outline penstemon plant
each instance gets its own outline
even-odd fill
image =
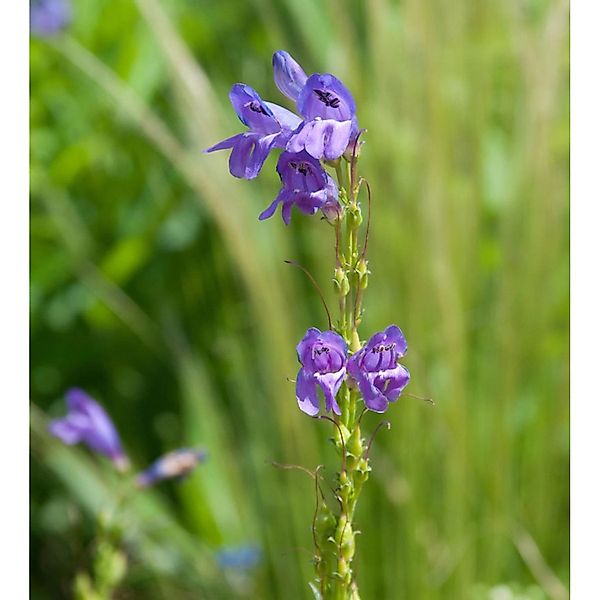
[[[239,118],[248,129],[208,148],[206,153],[230,148],[229,168],[233,177],[255,179],[272,149],[282,149],[276,168],[282,183],[280,193],[258,217],[261,221],[272,216],[281,203],[282,220],[289,225],[293,207],[309,216],[321,213],[334,230],[335,258],[333,280],[339,308],[338,318],[324,332],[311,326],[296,348],[301,367],[296,377],[296,397],[299,408],[312,417],[330,420],[333,426],[333,440],[340,458],[333,503],[320,490],[318,469],[314,474],[317,491],[317,506],[313,522],[316,579],[310,586],[316,598],[323,600],[359,600],[359,592],[352,568],[356,534],[354,520],[358,498],[371,470],[368,454],[370,445],[361,434],[361,418],[366,411],[385,413],[390,402],[395,402],[410,380],[409,371],[398,362],[407,351],[407,343],[401,330],[394,324],[372,335],[366,343],[361,342],[359,331],[363,310],[363,298],[369,275],[367,255],[371,201],[370,185],[358,172],[362,130],[358,126],[355,102],[349,90],[334,75],[317,73],[307,76],[298,63],[284,50],[273,55],[274,78],[279,91],[295,102],[301,117],[276,104],[264,101],[254,89],[244,84],[232,85],[230,100]],[[364,188],[368,202],[368,218],[362,235],[363,218],[359,196]],[[321,392],[324,402],[324,415],[322,409]]]

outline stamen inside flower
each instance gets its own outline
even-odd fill
[[[393,343],[385,344],[381,344],[372,348],[371,352],[375,354],[376,353],[380,353],[391,350],[395,347],[396,343],[395,342]]]
[[[341,102],[339,98],[335,96],[330,92],[325,90],[315,89],[314,92],[317,96],[320,101],[328,107],[334,108],[338,108]]]
[[[268,116],[268,112],[266,111],[265,107],[260,104],[260,103],[256,101],[252,101],[248,103],[244,105],[244,106],[248,108],[254,112],[263,114],[267,116]]]
[[[308,163],[304,162],[299,162],[299,163],[291,161],[289,164],[290,167],[296,170],[296,172],[302,174],[303,176],[307,176],[311,171],[311,167]]]

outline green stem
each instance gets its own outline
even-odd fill
[[[360,492],[369,472],[368,459],[364,458],[366,446],[361,434],[357,411],[359,396],[357,390],[351,389],[344,383],[340,391],[339,398],[342,414],[334,429],[334,438],[341,462],[336,493],[340,510],[334,515],[324,503],[317,511],[316,522],[328,525],[315,533],[319,540],[317,550],[317,571],[323,600],[360,600],[356,583],[353,576],[352,563],[355,551],[355,536],[353,521],[356,506]],[[362,217],[357,199],[358,191],[355,185],[356,173],[356,164],[347,164],[346,177],[340,160],[335,166],[341,198],[345,208],[342,222],[336,223],[336,264],[335,277],[339,308],[338,332],[345,338],[352,353],[360,349],[358,330],[363,291],[366,283],[359,270],[359,262],[365,259],[358,254],[358,235]]]

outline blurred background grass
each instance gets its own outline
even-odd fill
[[[559,0],[370,0],[254,0],[247,2],[199,0],[75,0],[73,24],[62,37],[31,43],[31,379],[32,411],[31,586],[33,599],[69,597],[75,571],[90,570],[97,510],[110,510],[123,535],[130,566],[118,598],[308,598],[314,486],[303,473],[273,469],[270,461],[332,466],[327,427],[299,413],[288,377],[296,376],[295,344],[309,325],[326,326],[319,301],[302,274],[282,263],[289,257],[306,264],[327,291],[333,257],[330,229],[322,222],[299,215],[286,230],[278,218],[260,224],[256,217],[278,191],[272,156],[257,182],[237,181],[228,175],[225,154],[201,155],[201,149],[241,129],[226,97],[232,82],[246,81],[269,100],[283,101],[272,82],[271,52],[286,48],[308,71],[333,71],[354,91],[367,141],[361,168],[374,191],[370,281],[363,336],[395,321],[408,337],[412,392],[435,398],[435,408],[407,397],[391,409],[392,431],[380,434],[373,449],[374,472],[359,509],[358,577],[364,599],[566,598],[568,575],[568,4]],[[66,448],[45,433],[45,417],[63,414],[63,391],[74,384],[85,388],[110,410],[133,461],[141,467],[166,450],[185,445],[205,445],[211,459],[182,484],[166,484],[148,493],[128,494],[107,465],[78,448]],[[216,549],[250,543],[263,547],[263,563],[253,572],[223,572],[214,561]],[[372,430],[379,420],[370,414],[365,427]]]

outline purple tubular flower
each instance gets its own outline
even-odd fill
[[[409,382],[410,374],[406,368],[398,364],[398,360],[403,357],[407,350],[407,343],[401,330],[395,325],[390,325],[385,331],[374,334],[365,346],[351,357],[348,364],[348,370],[350,374],[357,382],[367,408],[375,412],[384,413],[389,403],[397,400],[401,392]]]
[[[207,153],[224,149],[232,149],[229,161],[229,167],[232,175],[239,178],[253,179],[258,175],[270,151],[277,147],[284,148],[292,133],[301,124],[301,119],[283,107],[262,100],[256,91],[250,86],[238,83],[233,86],[229,95],[232,104],[240,120],[248,127],[249,131],[232,136],[205,150]]]
[[[76,388],[72,388],[66,392],[66,402],[69,410],[67,416],[61,419],[51,421],[49,428],[50,433],[59,438],[66,444],[71,445],[81,442],[85,443],[90,449],[106,456],[114,463],[118,470],[123,471],[129,467],[129,462],[122,449],[117,431],[106,411],[83,390]]]
[[[165,479],[172,478],[182,479],[190,473],[198,464],[206,459],[206,451],[184,448],[170,452],[157,460],[148,468],[136,477],[136,485],[139,487],[147,487]]]
[[[273,58],[274,80],[279,90],[290,99],[297,101],[299,95],[307,80],[307,76],[299,64],[286,51],[280,50],[274,53]]]
[[[346,375],[347,351],[347,345],[343,338],[332,330],[323,332],[315,328],[310,328],[297,346],[298,358],[302,366],[298,373],[296,381],[296,396],[300,409],[311,416],[316,416],[320,408],[320,403],[316,387],[317,383],[321,388],[325,398],[325,407],[327,412],[332,411],[340,416],[341,411],[335,397]]]
[[[259,216],[259,220],[264,220],[271,217],[280,203],[282,204],[282,217],[286,225],[290,223],[293,204],[302,212],[309,215],[314,215],[320,208],[329,207],[338,204],[338,188],[334,181],[325,171],[318,160],[312,157],[307,152],[303,151],[299,153],[283,152],[278,159],[277,170],[283,185],[277,197]]]
[[[287,151],[298,152],[304,149],[313,157],[319,159],[334,160],[340,157],[358,132],[358,126],[356,116],[356,106],[350,91],[336,78],[330,74],[321,74],[315,73],[308,78],[298,97],[297,102],[298,109],[305,120],[289,140],[286,147]]]
[[[71,20],[71,7],[68,0],[34,0],[30,2],[30,29],[33,34],[41,38],[54,36],[67,27]]]

